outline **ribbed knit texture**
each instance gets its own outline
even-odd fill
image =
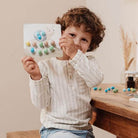
[[[87,123],[90,119],[91,115],[91,110],[90,99],[91,101],[90,90],[91,88],[99,84],[100,84],[103,79],[103,75],[93,56],[88,56],[84,54],[79,50],[75,56],[72,60],[59,60],[55,58],[53,58],[39,62],[39,66],[42,77],[40,80],[35,80],[35,81],[30,78],[30,85],[31,99],[33,104],[37,107],[41,109],[41,115],[40,119],[42,124],[47,128],[51,127],[64,129],[75,130],[83,130],[83,129],[87,130],[91,128],[91,126]]]

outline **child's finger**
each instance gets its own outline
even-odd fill
[[[31,61],[27,61],[25,65],[27,66],[25,67],[31,66],[29,65],[34,65],[34,62]]]
[[[31,61],[35,63],[34,59],[32,57],[26,56],[27,57],[23,58],[22,63],[25,64],[26,64],[27,61]]]
[[[59,39],[59,42],[62,42],[67,41],[67,38],[65,37],[63,37]]]
[[[63,48],[69,47],[67,45],[67,43],[62,43],[61,42],[60,47],[63,51]]]
[[[31,57],[26,57],[24,61],[24,62],[29,61],[31,61],[35,62],[33,58]]]
[[[69,38],[73,39],[72,38],[70,34],[65,34],[59,39],[66,39],[67,40]]]
[[[30,69],[28,70],[32,70],[36,67],[35,66],[34,64],[30,64],[28,68]]]
[[[33,58],[29,56],[25,56],[23,57],[22,57],[21,61],[22,61],[28,58]]]
[[[62,47],[62,49],[66,54],[65,50],[66,52],[66,48],[64,47]]]
[[[62,48],[64,45],[66,47],[68,42],[66,40],[62,40],[59,42],[59,46]]]
[[[61,50],[63,50],[64,46],[60,45]]]

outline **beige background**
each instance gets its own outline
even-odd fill
[[[128,36],[129,40],[130,41],[134,43],[134,41],[138,41],[138,26],[137,28],[138,20],[138,1],[136,0],[87,0],[86,3],[87,6],[94,11],[95,11],[96,14],[100,16],[102,20],[106,27],[106,34],[104,40],[101,44],[101,48],[100,46],[98,50],[97,49],[94,53],[96,57],[96,58],[100,63],[102,69],[105,75],[105,77],[104,82],[111,83],[111,82],[116,83],[120,82],[121,83],[123,82],[122,77],[124,70],[123,48],[122,38],[120,28],[121,25]],[[136,67],[136,65],[132,63],[132,66],[133,72]],[[131,55],[135,55],[135,60],[136,58],[136,51]],[[138,58],[137,61],[138,63]]]
[[[6,138],[6,132],[12,131],[27,130],[38,129],[41,125],[39,121],[39,110],[34,107],[31,103],[30,98],[28,83],[28,76],[24,70],[21,63],[21,59],[24,55],[23,46],[23,23],[54,23],[56,17],[61,15],[71,7],[82,6],[87,6],[95,12],[101,17],[107,28],[107,33],[105,39],[101,45],[101,47],[93,53],[97,58],[105,75],[105,79],[104,82],[120,82],[120,72],[123,63],[121,49],[121,41],[119,37],[118,28],[119,25],[118,20],[121,21],[119,16],[119,11],[115,12],[118,6],[119,0],[116,2],[113,0],[57,0],[59,1],[53,0],[5,0],[0,2],[0,43],[1,47],[0,54],[0,138]],[[114,138],[115,136],[104,131],[94,127],[94,132],[97,138]],[[123,8],[125,9],[129,8],[128,5],[131,5],[132,11],[138,3],[135,0],[135,4],[130,3],[126,0],[125,4],[122,0],[122,5],[127,4],[127,8]],[[134,13],[131,11],[130,17]],[[127,20],[127,17],[123,21]]]

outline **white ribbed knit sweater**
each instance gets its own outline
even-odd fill
[[[42,77],[40,80],[34,80],[30,79],[30,85],[31,99],[33,104],[37,107],[41,109],[41,115],[40,119],[42,124],[43,125],[47,128],[51,127],[64,129],[75,130],[89,129],[92,127],[87,123],[90,119],[91,115],[91,110],[90,99],[91,101],[90,92],[90,88],[91,88],[99,84],[103,79],[103,75],[100,70],[99,67],[96,62],[94,57],[90,56],[86,56],[86,54],[83,54],[79,49],[77,53],[75,56],[72,60],[59,60],[55,58],[53,58],[39,62],[39,66]]]

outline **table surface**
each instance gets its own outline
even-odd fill
[[[95,107],[112,113],[122,116],[135,121],[138,121],[138,102],[135,102],[129,101],[129,98],[131,98],[134,96],[129,96],[127,95],[131,93],[134,94],[134,92],[127,92],[129,91],[123,92],[124,86],[123,84],[102,84],[97,87],[100,88],[101,86],[102,90],[101,91],[97,90],[95,92],[92,88],[91,96],[95,103]],[[105,89],[110,88],[112,87],[113,85],[117,90],[118,88],[118,93],[114,93],[112,90],[107,92],[106,94]]]

